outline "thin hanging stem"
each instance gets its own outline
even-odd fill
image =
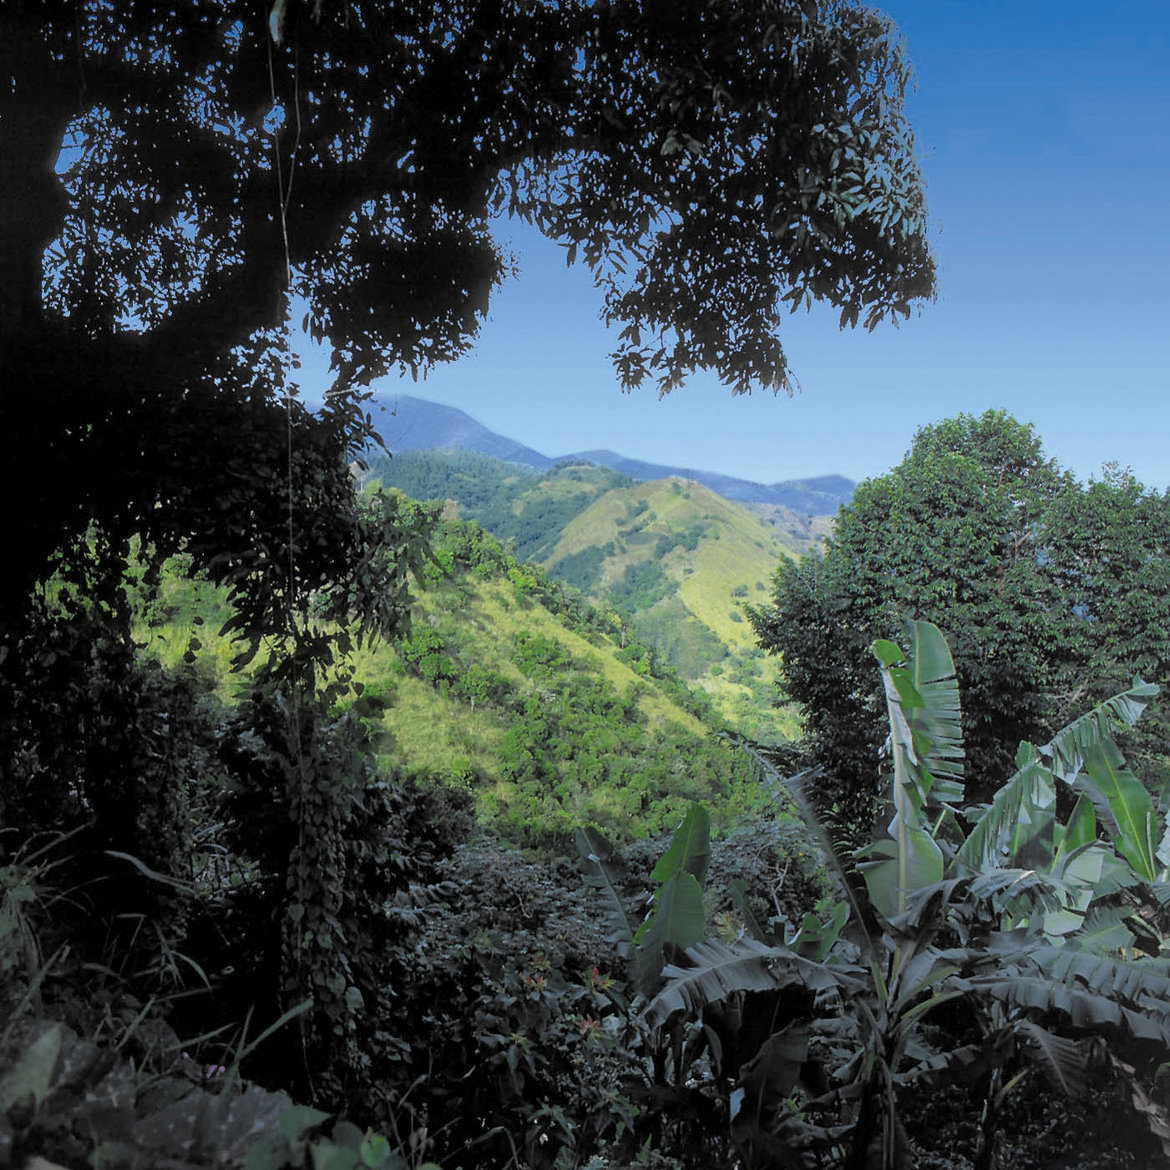
[[[277,180],[277,205],[285,264],[285,283],[284,353],[282,371],[286,419],[286,478],[288,573],[288,595],[289,619],[296,625],[295,585],[296,577],[294,499],[293,429],[293,399],[291,375],[293,366],[292,331],[289,316],[292,281],[291,255],[287,216],[301,132],[299,100],[299,73],[294,49],[293,71],[295,132],[286,186],[277,126],[273,130],[273,151]],[[294,678],[294,687],[289,696],[288,709],[292,732],[290,754],[295,763],[299,790],[297,802],[297,859],[303,858],[306,836],[306,797],[309,787],[302,741],[300,711],[299,678]],[[302,1053],[302,1067],[313,1095],[312,1077],[307,1054],[306,1016],[301,1014],[297,1021]],[[273,107],[277,104],[272,42],[266,38],[270,91]],[[294,959],[298,972],[303,966],[302,931],[298,928],[294,930]]]

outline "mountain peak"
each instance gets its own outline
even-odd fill
[[[375,396],[372,413],[376,426],[390,451],[425,450],[440,448],[461,448],[544,471],[559,463],[593,463],[639,480],[657,480],[673,476],[701,483],[726,498],[745,502],[775,504],[806,515],[831,515],[849,498],[855,484],[841,475],[828,475],[797,481],[785,481],[763,484],[716,472],[650,463],[605,449],[582,451],[553,458],[493,431],[460,409],[408,395]]]

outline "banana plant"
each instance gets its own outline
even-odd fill
[[[669,847],[652,871],[651,878],[658,885],[650,900],[650,910],[637,926],[620,891],[614,872],[622,865],[615,851],[595,827],[577,830],[576,843],[588,884],[602,892],[616,929],[613,939],[629,960],[635,989],[645,996],[655,989],[668,958],[701,941],[707,932],[702,887],[710,857],[710,818],[705,806],[693,803],[673,835]]]
[[[889,826],[889,839],[876,841],[862,851],[862,869],[873,903],[887,919],[905,913],[911,893],[943,879],[945,864],[937,830],[948,812],[952,813],[962,802],[963,751],[961,735],[959,692],[952,658],[942,633],[929,622],[911,622],[912,653],[908,657],[893,643],[879,639],[872,648],[880,663],[885,689],[890,727],[888,754],[894,769],[889,776],[894,814]]]
[[[732,1124],[745,1165],[771,1165],[769,1150],[819,1151],[847,1168],[905,1166],[908,1154],[898,1111],[898,1095],[924,1082],[978,1078],[984,1086],[976,1164],[983,1170],[996,1165],[996,1121],[1008,1092],[1034,1067],[1062,1091],[1079,1092],[1100,1046],[1061,1034],[1066,1025],[1163,1049],[1170,1044],[1170,970],[1162,960],[1132,960],[1125,949],[1134,941],[1119,910],[1099,904],[1102,897],[1142,882],[1163,889],[1168,840],[1158,841],[1152,805],[1111,739],[1115,727],[1134,723],[1157,688],[1140,682],[1067,727],[1042,748],[1021,745],[1015,772],[988,807],[963,808],[960,707],[953,663],[942,632],[927,622],[911,622],[909,653],[886,641],[873,646],[885,684],[890,726],[888,750],[891,816],[886,835],[853,858],[863,880],[859,886],[796,788],[796,800],[841,887],[847,922],[806,937],[831,940],[820,954],[802,953],[799,936],[746,938],[730,944],[709,939],[686,950],[686,962],[665,969],[666,984],[646,1008],[647,1021],[662,1027],[680,1015],[699,1019],[714,1006],[772,995],[779,1025],[742,1067],[721,1070],[734,1080]],[[924,1042],[922,1024],[936,1008],[959,997],[972,1006],[984,1032],[981,1042],[934,1051]],[[1079,794],[1073,813],[1062,825],[1056,815],[1056,788],[1062,783]],[[1153,1125],[1168,1122],[1146,1098]],[[1098,840],[1098,816],[1107,839]]]

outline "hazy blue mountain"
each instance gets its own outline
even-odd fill
[[[371,414],[376,427],[391,451],[424,450],[439,448],[457,448],[489,455],[510,462],[545,470],[554,464],[554,460],[531,448],[493,432],[459,409],[410,396],[377,397],[371,405]]]
[[[607,450],[593,450],[566,457],[575,461],[590,462],[619,472],[637,480],[654,480],[672,476],[698,481],[725,498],[738,501],[776,504],[797,512],[816,515],[834,514],[839,505],[850,498],[854,484],[840,475],[824,476],[802,481],[784,481],[771,484],[763,484],[715,472],[657,464],[629,458]]]
[[[374,421],[391,451],[426,450],[438,448],[459,448],[545,471],[558,462],[590,462],[639,480],[656,480],[672,476],[698,481],[725,498],[745,502],[776,504],[807,515],[832,515],[851,495],[854,483],[837,474],[802,480],[763,484],[715,472],[656,464],[630,458],[608,450],[584,451],[554,458],[493,432],[459,409],[404,395],[376,399],[372,411]]]

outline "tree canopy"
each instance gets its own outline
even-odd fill
[[[325,422],[271,408],[290,370],[280,347],[291,297],[304,299],[308,332],[331,343],[339,393],[394,368],[416,373],[467,350],[486,312],[489,293],[510,269],[489,231],[491,217],[506,212],[535,224],[595,274],[605,318],[622,329],[614,360],[624,387],[650,381],[666,392],[697,367],[714,370],[733,390],[790,385],[777,329],[780,311],[821,299],[840,309],[843,324],[900,316],[934,290],[921,180],[901,99],[910,69],[896,28],[880,14],[851,3],[621,2],[279,3],[270,11],[233,2],[154,4],[29,0],[0,14],[0,324],[8,375],[3,407],[4,467],[28,500],[6,546],[23,550],[7,599],[13,603],[45,572],[49,556],[95,521],[180,541],[223,509],[237,517],[236,545],[252,544],[285,504],[264,455],[290,429],[298,453],[342,449],[366,438],[359,411],[342,396]],[[311,491],[295,488],[298,524],[313,529]],[[75,482],[101,486],[80,500]]]
[[[962,691],[969,793],[974,800],[990,799],[998,778],[1011,773],[1010,745],[1026,740],[1043,743],[1061,723],[1140,674],[1148,681],[1161,682],[1170,668],[1166,634],[1170,626],[1170,498],[1148,490],[1129,475],[1111,469],[1102,481],[1083,486],[1046,454],[1034,430],[999,410],[977,418],[965,415],[920,429],[903,461],[888,474],[859,485],[850,504],[843,506],[823,552],[781,563],[774,580],[773,604],[751,615],[762,646],[784,656],[785,692],[804,707],[811,755],[826,770],[825,793],[857,827],[868,824],[879,780],[874,760],[884,737],[882,693],[869,649],[875,638],[897,639],[905,619],[926,619],[939,625],[950,639]],[[1154,727],[1146,746],[1162,743],[1165,733]],[[1138,749],[1137,762],[1152,762]]]

